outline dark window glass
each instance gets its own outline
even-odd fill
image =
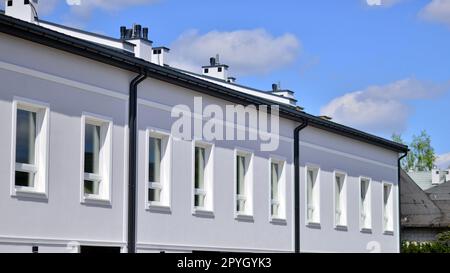
[[[33,178],[34,174],[25,172],[16,171],[15,174],[15,185],[21,187],[31,187],[35,186],[33,184],[34,179]]]
[[[220,66],[218,69],[218,72],[222,72],[222,68]]]
[[[209,69],[204,69],[204,73],[206,74],[209,73]]]
[[[84,173],[99,174],[99,167],[100,145],[100,126],[92,125],[90,124],[86,124],[85,131],[85,155]]]
[[[98,195],[99,193],[99,188],[100,182],[98,181],[93,181],[85,180],[84,183],[84,193],[87,194],[94,195]]]
[[[149,182],[160,182],[161,159],[161,139],[151,137],[149,141]]]
[[[17,110],[16,138],[16,163],[35,164],[35,151],[36,129],[36,113],[23,110]]]

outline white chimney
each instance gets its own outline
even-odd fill
[[[444,171],[445,173],[445,182],[446,182],[450,181],[450,168]]]
[[[219,55],[216,55],[216,57],[211,57],[210,60],[210,65],[206,66],[202,66],[202,73],[203,75],[226,81],[229,81],[228,74],[228,65],[222,64],[220,64]]]
[[[438,169],[433,169],[432,172],[432,185],[436,185],[441,184],[449,180],[446,179],[450,177],[446,174],[448,172],[446,171],[442,171]]]
[[[38,8],[38,0],[5,0],[5,14],[12,17],[25,21],[33,23],[36,21],[37,14]]]
[[[152,42],[148,38],[148,28],[142,28],[142,25],[134,24],[132,29],[128,29],[123,26],[120,29],[121,39],[135,45],[134,51],[135,57],[140,58],[151,63],[152,59]]]
[[[166,47],[154,47],[153,50],[152,54],[152,58],[151,62],[161,66],[163,66],[168,63],[168,55],[170,51],[170,49]]]
[[[295,95],[293,91],[285,89],[281,89],[280,84],[272,84],[272,91],[269,91],[274,95],[281,96],[286,98],[289,99],[290,104],[292,105],[296,105],[297,101],[295,97]]]

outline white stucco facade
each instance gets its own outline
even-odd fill
[[[118,68],[43,45],[0,33],[0,145],[0,252],[31,252],[33,246],[39,246],[39,252],[78,252],[81,246],[115,247],[127,252],[128,198],[128,150],[129,86],[136,73]],[[209,207],[207,211],[196,211],[193,204],[194,186],[194,141],[179,139],[171,135],[171,126],[175,120],[171,115],[172,108],[181,104],[194,108],[194,98],[201,97],[204,105],[214,104],[224,109],[229,101],[149,77],[138,86],[138,106],[136,234],[136,248],[138,252],[242,251],[253,252],[294,252],[295,231],[294,164],[294,130],[300,123],[284,118],[280,120],[279,148],[275,151],[262,152],[258,141],[198,141],[208,147],[211,155],[208,190]],[[399,252],[397,166],[398,152],[320,129],[308,127],[300,132],[300,218],[300,251],[305,252]],[[39,194],[15,195],[14,174],[14,118],[17,104],[26,103],[45,105],[47,111],[48,129],[46,134],[47,144],[45,190]],[[109,121],[111,173],[105,200],[85,200],[83,196],[83,121],[87,116]],[[164,204],[153,205],[148,202],[148,139],[151,134],[160,134],[167,138],[168,152],[163,186]],[[249,157],[249,172],[251,180],[247,198],[251,211],[246,217],[236,217],[236,153],[245,152]],[[271,219],[271,205],[270,166],[274,160],[282,163],[281,207],[283,211],[281,219]],[[317,222],[307,224],[307,178],[306,169],[310,165],[318,171],[316,206],[320,210]],[[345,204],[346,226],[335,226],[335,172],[345,175]],[[370,214],[370,228],[360,229],[360,195],[361,177],[370,180]],[[386,183],[392,186],[391,212],[392,229],[387,232],[383,226],[384,214],[383,190]]]

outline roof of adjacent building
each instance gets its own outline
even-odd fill
[[[0,32],[78,55],[133,72],[145,74],[150,77],[176,85],[233,102],[245,105],[272,105],[273,101],[244,93],[188,75],[166,66],[161,66],[148,62],[112,48],[57,32],[46,28],[1,14],[0,15]],[[391,150],[398,152],[404,152],[408,151],[408,147],[404,145],[333,122],[307,113],[294,106],[279,104],[280,116],[289,119],[302,123],[307,121],[310,126],[332,132]]]
[[[432,175],[430,171],[409,171],[408,174],[417,185],[424,191],[433,187],[432,182]]]
[[[413,179],[408,173],[403,170],[401,172],[400,188],[401,192],[400,206],[401,210],[401,223],[403,227],[450,227],[450,181],[430,188],[424,191]]]

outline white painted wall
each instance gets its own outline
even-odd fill
[[[0,145],[0,166],[0,203],[0,251],[31,251],[31,246],[38,244],[43,250],[55,252],[63,251],[65,243],[79,241],[85,244],[119,246],[123,248],[126,242],[127,144],[127,95],[130,81],[135,75],[125,71],[8,36],[0,34],[0,79],[2,83],[0,97]],[[185,251],[200,250],[243,251],[293,251],[293,151],[292,132],[298,124],[285,120],[280,123],[281,141],[277,152],[259,152],[259,142],[215,142],[214,198],[214,218],[193,217],[191,209],[192,143],[174,139],[173,146],[171,207],[170,214],[148,211],[145,207],[145,130],[149,127],[170,130],[171,119],[169,110],[176,104],[186,104],[192,108],[193,97],[201,94],[148,78],[139,88],[139,126],[137,240],[139,251]],[[390,252],[398,251],[398,227],[396,222],[394,235],[382,235],[382,181],[394,182],[396,198],[397,154],[374,146],[308,127],[301,134],[302,144],[300,149],[301,167],[301,251],[366,252],[369,242],[380,242],[381,251]],[[10,196],[12,110],[11,103],[14,95],[44,102],[50,104],[49,199],[44,201],[16,199]],[[113,162],[112,205],[108,207],[80,205],[81,112],[89,112],[113,118]],[[254,223],[241,222],[234,219],[234,147],[240,147],[254,151]],[[285,226],[269,222],[269,176],[268,159],[273,155],[285,158],[287,163],[287,217]],[[306,228],[304,219],[305,193],[304,167],[308,162],[321,166],[321,229]],[[333,225],[333,184],[331,173],[336,169],[348,172],[348,231],[335,231]],[[372,196],[373,234],[360,233],[358,223],[358,176],[367,176],[373,179]],[[213,103],[223,107],[226,101],[203,95],[203,104]],[[397,208],[393,218],[397,219]]]
[[[379,250],[383,252],[398,252],[399,243],[398,214],[397,153],[392,152],[317,129],[308,127],[301,132],[300,159],[301,163],[300,178],[301,176],[300,194],[301,205],[300,216],[301,229],[300,234],[300,244],[302,252],[366,252]],[[321,219],[320,228],[313,228],[306,225],[305,199],[306,183],[305,165],[314,164],[320,167],[320,201]],[[348,227],[347,232],[334,229],[334,178],[333,173],[336,169],[347,173],[347,205]],[[372,233],[368,234],[360,231],[359,220],[359,176],[367,177],[372,179],[371,187]],[[385,235],[382,228],[383,218],[382,211],[383,207],[382,188],[382,181],[393,183],[394,209],[394,235]]]
[[[52,248],[56,253],[65,248],[64,244],[74,240],[89,244],[97,244],[121,246],[125,245],[124,222],[124,190],[126,170],[124,160],[126,152],[127,114],[128,102],[124,94],[128,89],[128,83],[132,75],[127,72],[48,48],[0,34],[0,79],[2,83],[0,95],[0,151],[0,216],[0,251],[31,251],[31,245],[46,245],[47,240],[58,240],[58,248]],[[12,136],[12,101],[14,97],[22,97],[47,103],[50,107],[50,122],[48,183],[49,187],[48,200],[40,200],[10,197],[10,191]],[[114,124],[113,129],[112,202],[112,206],[102,206],[84,205],[80,203],[81,139],[81,112],[95,113],[112,118]],[[99,81],[100,78],[111,78],[107,81]]]

